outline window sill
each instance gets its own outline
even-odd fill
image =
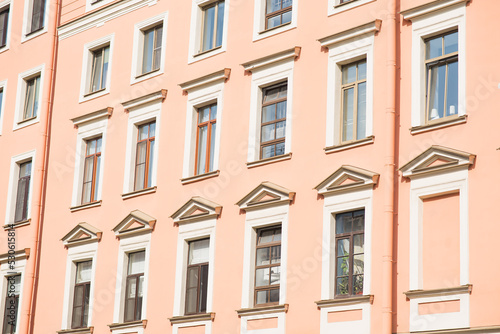
[[[144,320],[130,321],[131,322],[118,323],[108,324],[108,328],[109,327],[111,331],[116,330],[141,327],[146,328],[148,320],[146,319],[142,319]]]
[[[138,79],[151,74],[159,71],[160,69],[159,67],[158,69],[152,70],[148,72],[142,73],[136,76],[135,78]]]
[[[85,98],[86,98],[95,94],[102,92],[106,90],[106,88],[104,88],[102,89],[90,92],[87,93],[82,96]]]
[[[341,151],[353,148],[370,144],[374,143],[375,136],[370,136],[359,140],[353,141],[347,143],[326,147],[324,148],[325,154]]]
[[[158,76],[164,73],[163,69],[160,67],[161,68],[144,73],[133,76],[130,84],[133,85]]]
[[[413,135],[442,128],[465,123],[467,122],[467,115],[461,115],[463,116],[459,116],[442,120],[434,123],[418,126],[417,126],[410,128],[410,133]]]
[[[222,44],[221,46],[218,46],[208,50],[202,51],[199,52],[193,55],[194,58],[196,58],[196,57],[204,55],[214,51],[218,50],[222,48]]]
[[[80,205],[76,206],[70,207],[70,211],[73,212],[74,212],[90,208],[101,206],[102,202],[102,200],[94,202],[93,202]]]
[[[467,294],[465,293],[471,294],[473,285],[471,284],[448,288],[439,289],[421,290],[412,290],[404,292],[404,293],[408,299],[425,297],[440,296],[446,295],[463,294]]]
[[[210,178],[219,176],[220,172],[220,170],[216,170],[211,172],[193,176],[181,179],[181,182],[183,185],[192,183]]]
[[[92,326],[85,328],[69,329],[57,331],[57,333],[62,334],[92,334],[94,331],[94,327]]]
[[[28,118],[22,120],[16,123],[19,125],[23,125],[21,124],[27,123],[31,121],[36,119],[38,117],[36,116]]]
[[[191,322],[212,321],[214,321],[215,316],[215,312],[209,312],[211,313],[206,313],[190,315],[180,316],[175,316],[169,319],[171,323],[171,324],[175,324]]]
[[[4,230],[8,230],[11,229],[12,224],[14,228],[16,228],[24,226],[30,225],[31,219],[31,218],[28,219],[23,221],[7,224],[3,226]]]
[[[330,7],[329,6],[328,15],[329,16],[343,12],[360,6],[369,3],[376,1],[377,0],[352,0],[341,4],[337,4]]]
[[[368,303],[373,304],[374,296],[372,295],[364,295],[360,296],[352,296],[346,297],[327,300],[314,301],[319,309],[326,307],[336,306],[350,304],[360,304],[370,302]]]
[[[236,310],[237,313],[239,317],[244,316],[249,316],[265,314],[281,313],[282,312],[287,313],[289,308],[289,304],[283,304],[281,305],[265,306],[261,307],[247,308]]]
[[[277,30],[288,25],[291,25],[291,22],[288,22],[274,27],[272,28],[266,29],[257,33],[260,35]]]
[[[156,186],[148,188],[147,188],[131,192],[127,193],[121,195],[123,200],[124,200],[135,197],[144,195],[146,194],[155,193],[157,188]]]
[[[107,87],[103,89],[102,89],[92,92],[86,93],[80,96],[79,103],[87,102],[87,101],[109,94],[109,88]]]
[[[269,164],[285,160],[290,160],[292,156],[292,152],[285,154],[269,158],[259,160],[251,162],[247,162],[247,168],[251,168]]]
[[[334,5],[333,7],[334,9],[343,7],[344,6],[348,5],[358,0],[351,0],[349,1],[348,1]]]

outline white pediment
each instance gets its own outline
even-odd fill
[[[133,235],[139,234],[152,231],[156,222],[156,219],[150,216],[139,210],[134,210],[121,221],[113,230],[117,237]]]
[[[180,224],[190,222],[198,221],[216,217],[217,217],[221,214],[222,206],[216,203],[201,197],[196,196],[192,198],[188,201],[171,216],[175,224]]]
[[[247,210],[256,208],[260,208],[264,206],[270,206],[279,204],[288,203],[292,202],[295,196],[295,192],[293,192],[285,188],[270,182],[265,181],[255,188],[238,202],[236,204],[243,210]]]
[[[86,243],[91,242],[96,242],[100,241],[102,236],[102,232],[88,223],[82,222],[77,225],[68,233],[64,236],[61,240],[65,246],[70,246],[78,244]]]
[[[358,167],[347,165],[343,165],[314,188],[322,195],[344,191],[375,186],[378,182],[379,174]]]

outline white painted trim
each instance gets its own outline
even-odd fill
[[[10,49],[10,40],[12,20],[13,6],[13,1],[11,0],[3,0],[5,1],[0,1],[0,11],[1,11],[6,8],[5,7],[9,6],[8,24],[7,27],[6,42],[5,46],[0,48],[0,53],[1,53]],[[1,128],[0,130],[0,135],[1,133]]]
[[[0,90],[2,90],[2,100],[0,104],[0,136],[2,133],[3,126],[3,122],[5,111],[6,100],[7,92],[7,80],[2,80],[4,81],[0,81]]]
[[[241,319],[240,332],[242,334],[285,334],[286,332],[285,328],[286,328],[286,312],[276,312],[274,313],[257,314],[249,315],[240,315]],[[271,318],[278,318],[278,326],[275,328],[254,330],[248,329],[248,320],[267,319]]]
[[[82,262],[88,260],[92,260],[92,266],[89,303],[88,326],[89,327],[93,325],[92,318],[93,318],[95,286],[96,280],[95,278],[96,274],[96,265],[98,242],[94,240],[94,242],[69,247],[67,256],[63,304],[61,330],[71,329],[72,309],[74,294],[74,289],[76,274],[76,266],[77,262]]]
[[[45,77],[45,64],[41,65],[21,73],[18,76],[17,94],[13,126],[13,131],[33,124],[39,122],[41,113],[43,109],[42,107],[45,103],[43,92],[44,83]],[[22,115],[24,110],[24,106],[26,91],[26,81],[36,76],[40,74],[40,83],[38,95],[39,99],[38,105],[36,111],[36,117],[28,121],[22,122]]]
[[[212,332],[212,321],[208,320],[210,321],[201,321],[189,322],[178,324],[173,324],[172,327],[172,334],[178,334],[180,328],[199,326],[204,325],[205,329],[205,330],[204,334],[211,334]]]
[[[367,70],[366,113],[366,130],[365,137],[369,137],[373,135],[373,112],[374,82],[374,50],[373,52],[375,38],[373,33],[361,35],[345,41],[331,45],[329,49],[328,62],[327,103],[326,132],[326,147],[328,147],[341,144],[341,83],[342,77],[341,66],[360,59],[365,58],[367,63]]]
[[[274,65],[284,60],[289,60],[290,57],[294,59],[299,56],[301,51],[301,47],[296,47],[268,56],[264,57],[251,61],[241,64],[245,71],[251,72],[256,69],[271,65]]]
[[[371,332],[371,305],[369,301],[363,303],[325,307],[321,308],[320,313],[320,334],[338,333],[347,334],[357,334],[361,333],[368,334]],[[362,320],[352,321],[328,322],[328,313],[333,312],[350,311],[353,310],[362,310]]]
[[[24,292],[24,286],[25,270],[27,259],[23,259],[21,260],[16,260],[13,271],[10,267],[8,263],[2,263],[0,266],[0,297],[2,301],[2,306],[3,306],[8,288],[6,277],[10,276],[21,275],[21,279],[20,286],[21,284],[21,289],[19,297],[18,310],[16,320],[17,318],[15,333],[18,334],[20,333],[21,313],[22,308],[23,310]],[[2,307],[2,311],[0,314],[0,323],[4,324],[3,323],[4,313],[4,308]],[[11,273],[15,272],[15,274]]]
[[[15,209],[17,193],[17,188],[19,176],[19,172],[20,164],[31,160],[32,164],[31,167],[31,171],[29,191],[27,209],[27,220],[31,218],[31,208],[33,192],[33,186],[37,181],[36,177],[37,173],[34,172],[37,171],[36,164],[36,149],[28,152],[11,157],[9,183],[7,195],[7,202],[5,220],[5,225],[13,224],[15,217]]]
[[[114,40],[115,34],[112,34],[88,43],[84,45],[82,61],[82,70],[80,86],[79,103],[87,101],[109,93],[111,84],[111,78],[113,59]],[[92,51],[102,48],[108,46],[109,46],[108,70],[106,80],[106,86],[104,90],[93,93],[88,92],[88,88],[90,81],[92,66]]]
[[[471,0],[439,0],[433,2],[402,11],[401,12],[403,19],[408,20],[412,20],[419,17],[424,15],[431,14],[434,12],[457,4],[465,3]]]
[[[31,22],[32,16],[30,12],[32,10],[33,0],[25,0],[24,4],[23,19],[22,31],[21,40],[21,44],[40,35],[48,31],[48,19],[50,11],[50,5],[49,7],[50,2],[49,0],[45,0],[44,18],[43,23],[43,28],[35,33],[29,34],[28,29],[31,27]]]
[[[425,59],[425,46],[424,39],[440,33],[454,28],[458,29],[458,37],[459,42],[458,50],[459,56],[458,65],[459,69],[458,104],[458,116],[466,115],[466,10],[464,1],[458,1],[459,3],[431,13],[423,16],[414,17],[412,21],[411,80],[412,83],[411,88],[411,123],[412,127],[420,126],[426,124],[425,113],[426,80]]]
[[[260,139],[261,119],[262,89],[271,85],[283,82],[287,82],[287,106],[285,144],[285,150],[284,154],[290,153],[292,146],[292,131],[293,109],[293,75],[294,59],[287,59],[269,66],[263,67],[253,70],[252,75],[250,103],[250,112],[248,148],[247,162],[252,162],[260,160]]]
[[[277,28],[272,29],[265,31],[265,20],[266,0],[255,0],[254,7],[254,13],[253,36],[252,41],[256,41],[262,39],[293,29],[297,27],[298,5],[299,0],[292,0],[292,18],[290,23]]]
[[[164,73],[165,67],[165,61],[168,20],[168,12],[164,12],[156,16],[140,22],[134,25],[134,36],[133,45],[132,62],[130,83],[134,84],[150,78]],[[142,60],[144,45],[144,31],[159,25],[162,25],[162,41],[160,63],[160,68],[148,74],[142,75]]]
[[[334,15],[353,8],[372,2],[377,1],[375,0],[354,0],[341,6],[335,7],[340,4],[340,0],[328,0],[328,16]]]
[[[215,142],[214,152],[213,171],[219,170],[219,161],[220,143],[221,131],[223,122],[224,90],[224,77],[219,80],[209,85],[198,86],[189,90],[186,113],[186,121],[185,140],[182,178],[190,177],[195,175],[196,145],[197,131],[197,120],[198,108],[213,103],[217,103],[217,112]]]

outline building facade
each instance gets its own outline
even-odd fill
[[[188,0],[85,0],[44,2],[46,19],[37,19],[41,2],[26,0],[24,13],[12,2],[0,2],[0,24],[10,46],[0,49],[0,91],[3,123],[0,144],[10,158],[3,161],[5,221],[1,255],[3,333],[223,334],[368,333],[500,333],[500,315],[495,301],[500,295],[500,285],[496,283],[495,236],[500,231],[491,214],[499,194],[495,189],[498,149],[494,109],[499,103],[500,72],[494,65],[500,51],[494,32],[500,28],[495,16],[500,6],[493,0],[325,0],[312,7],[305,0]],[[8,232],[15,234],[15,258],[23,267],[8,270]],[[6,325],[11,299],[16,306],[16,327]],[[18,49],[27,52],[15,53],[15,30],[24,24]],[[42,25],[44,30],[30,40],[24,31]],[[483,46],[485,32],[495,41]],[[10,285],[23,293],[10,296]],[[21,192],[26,183],[36,188]]]

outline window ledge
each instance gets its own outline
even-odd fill
[[[437,296],[449,295],[458,294],[464,294],[466,293],[471,294],[472,290],[472,284],[467,284],[462,286],[447,288],[440,289],[420,290],[412,290],[404,292],[404,293],[408,299],[424,297]]]
[[[278,313],[282,312],[287,313],[289,308],[289,304],[283,304],[281,305],[265,306],[261,307],[247,308],[236,310],[237,313],[239,317],[244,316],[248,316],[266,314]]]
[[[247,168],[251,168],[255,167],[269,164],[285,160],[290,160],[292,156],[292,152],[285,154],[269,158],[259,160],[251,162],[247,162]]]
[[[133,321],[121,323],[118,323],[108,324],[108,326],[110,329],[111,330],[115,330],[131,328],[138,327],[146,328],[148,320],[146,319],[142,319],[144,320]]]
[[[196,57],[204,55],[214,51],[218,50],[222,48],[222,44],[221,46],[218,46],[208,50],[202,51],[199,52],[193,55],[193,57],[195,57],[196,59]]]
[[[257,33],[260,34],[265,34],[265,33],[273,31],[288,25],[291,25],[291,22],[288,22],[274,27],[272,28],[266,29],[259,32]]]
[[[92,326],[85,328],[69,329],[57,331],[57,333],[62,334],[92,334],[94,331],[94,327]]]
[[[334,5],[333,8],[340,8],[346,5],[348,5],[358,0],[351,0],[349,1],[348,1]]]
[[[30,225],[31,219],[30,217],[29,219],[18,222],[7,224],[3,226],[4,230],[12,229],[11,228],[12,225],[15,229],[16,228],[24,226]]]
[[[374,143],[375,136],[370,136],[359,140],[353,141],[347,143],[326,147],[324,148],[325,154],[341,151],[353,148],[370,144]]]
[[[460,116],[447,119],[437,122],[429,124],[418,126],[417,126],[410,128],[410,132],[412,135],[421,133],[451,126],[459,124],[462,124],[467,122],[467,115],[464,115]]]
[[[106,86],[105,88],[102,88],[102,89],[90,92],[84,94],[83,97],[86,98],[92,96],[92,95],[100,93],[105,91],[106,90]]]
[[[169,319],[171,323],[172,324],[176,324],[189,322],[210,321],[214,321],[215,316],[215,312],[209,312],[211,313],[206,313],[190,315],[180,316],[175,316]]]
[[[73,212],[74,212],[90,208],[101,206],[102,202],[102,200],[94,202],[93,202],[80,205],[76,206],[70,207],[70,211]]]
[[[343,305],[350,304],[360,304],[370,302],[368,303],[373,304],[374,296],[375,295],[364,295],[360,296],[354,296],[325,300],[315,301],[317,307],[321,309],[321,308],[326,307]]]
[[[211,172],[193,176],[181,179],[181,182],[183,185],[192,183],[210,178],[219,176],[220,172],[220,170],[216,170]]]
[[[26,123],[33,120],[37,118],[37,116],[32,117],[28,118],[22,120],[16,123],[19,125]]]
[[[159,68],[157,69],[156,69],[143,73],[136,75],[135,79],[139,79],[141,78],[160,71],[160,68]]]
[[[157,188],[156,186],[152,187],[151,187],[127,193],[121,195],[123,200],[139,196],[152,193],[155,193]]]

